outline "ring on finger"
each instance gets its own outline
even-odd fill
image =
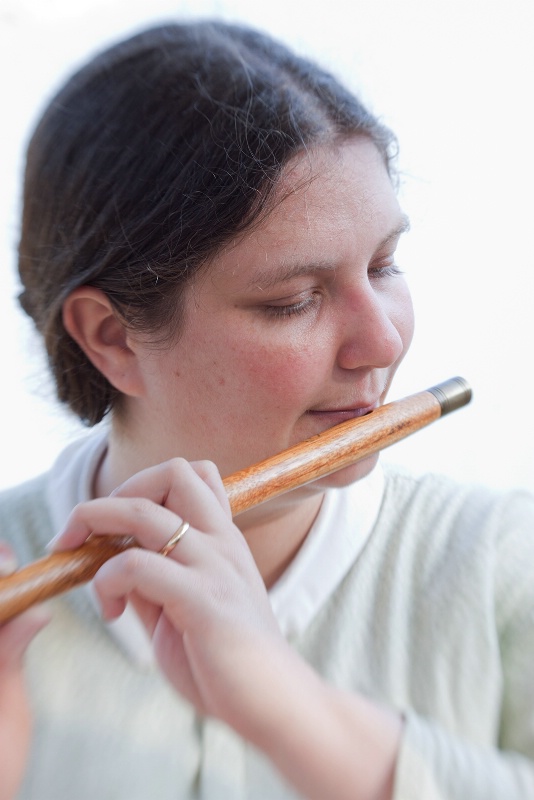
[[[162,548],[159,553],[165,557],[171,552],[188,530],[190,526],[188,522],[183,521],[182,523],[176,531],[168,541]]]

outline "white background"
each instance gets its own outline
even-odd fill
[[[62,444],[81,428],[54,404],[39,346],[16,303],[16,250],[23,147],[35,118],[51,93],[77,65],[102,46],[157,21],[195,16],[212,16],[245,22],[269,31],[338,74],[395,130],[400,141],[401,200],[413,223],[399,256],[399,264],[407,273],[415,301],[417,325],[413,347],[392,388],[391,399],[416,392],[458,373],[468,379],[475,392],[473,404],[394,447],[387,457],[418,471],[434,470],[500,487],[534,487],[534,431],[531,412],[532,400],[534,173],[533,159],[534,5],[531,0],[405,0],[269,0],[258,4],[250,0],[198,0],[194,3],[159,0],[0,0],[1,149],[0,212],[0,368],[2,379],[0,394],[0,486],[8,486],[47,468]]]

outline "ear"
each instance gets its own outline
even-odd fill
[[[62,312],[65,329],[83,351],[92,363],[120,393],[138,397],[142,388],[142,382],[135,351],[130,346],[130,339],[127,330],[117,315],[106,294],[97,288],[86,286],[82,286],[72,292],[64,302]]]

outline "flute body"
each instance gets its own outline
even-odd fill
[[[397,442],[450,412],[467,404],[471,398],[471,390],[464,378],[453,378],[439,385],[397,401],[393,401],[361,417],[346,421],[291,448],[224,479],[224,483],[234,517],[254,506],[346,467]],[[5,622],[36,603],[49,599],[91,579],[106,560],[128,548],[137,545],[133,538],[121,536],[110,537],[94,536],[78,548],[49,555],[0,580],[0,623]]]

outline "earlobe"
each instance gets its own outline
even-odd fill
[[[106,294],[95,287],[82,286],[72,292],[65,301],[62,312],[65,329],[83,351],[96,368],[103,374],[112,385],[122,393],[136,397],[141,391],[141,381],[136,353],[131,349],[127,330],[114,310]]]

